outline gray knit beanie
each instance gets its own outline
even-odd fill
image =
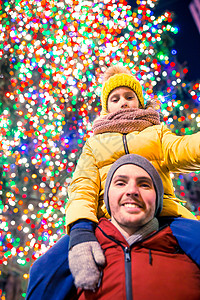
[[[152,164],[145,158],[139,155],[133,154],[128,154],[121,157],[116,161],[113,164],[109,170],[106,181],[104,195],[104,200],[108,213],[111,215],[108,195],[109,189],[113,176],[117,169],[123,165],[130,164],[132,164],[140,167],[144,169],[150,176],[153,182],[155,189],[157,197],[156,198],[156,203],[155,216],[159,215],[162,209],[163,203],[163,194],[164,196],[163,184],[159,174]]]

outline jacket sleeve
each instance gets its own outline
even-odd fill
[[[194,171],[200,170],[200,132],[190,135],[181,136],[177,136],[173,133],[165,126],[163,126],[162,146],[164,155],[164,161],[169,171],[178,173],[182,172],[187,173]]]
[[[76,221],[80,219],[87,219],[96,223],[98,222],[97,215],[98,201],[99,197],[100,185],[100,177],[99,172],[94,155],[91,148],[89,144],[89,139],[83,148],[83,151],[79,159],[74,173],[73,178],[68,190],[69,201],[67,202],[66,209],[66,229],[69,234],[70,227],[69,225]]]
[[[200,254],[199,256],[200,250],[200,240],[199,236],[200,232],[200,223],[199,221],[182,218],[174,218],[170,225],[173,234],[176,238],[179,244],[182,249],[192,260],[196,262],[200,268]]]

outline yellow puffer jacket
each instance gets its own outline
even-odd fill
[[[164,187],[164,198],[163,209],[161,213],[162,216],[179,216],[196,219],[185,207],[181,205],[182,201],[175,197],[170,172],[180,173],[181,172],[186,173],[199,170],[200,166],[200,133],[186,136],[177,136],[170,131],[164,124],[149,127],[140,132],[136,131],[124,135],[120,133],[104,133],[96,135],[88,139],[84,147],[73,176],[73,179],[68,191],[69,199],[66,208],[66,218],[67,232],[69,232],[70,224],[80,219],[88,219],[94,222],[98,222],[98,219],[103,216],[109,217],[103,199],[104,189],[107,173],[112,163],[121,156],[125,155],[126,142],[129,153],[134,153],[142,156],[146,158],[152,163],[159,173],[162,179]]]

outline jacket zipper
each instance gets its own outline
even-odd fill
[[[97,226],[102,233],[109,239],[113,241],[121,247],[124,253],[125,267],[125,278],[126,296],[126,300],[133,300],[132,295],[132,278],[131,261],[131,248],[127,246],[125,247],[118,241],[116,240],[112,237],[108,235],[102,230],[100,226],[97,225]]]
[[[126,298],[127,300],[131,300],[133,299],[132,294],[132,280],[131,263],[131,249],[128,247],[123,247],[124,254],[125,258],[125,278],[126,294]]]
[[[128,144],[127,143],[126,134],[123,134],[122,139],[123,139],[123,143],[125,152],[125,154],[129,154]]]

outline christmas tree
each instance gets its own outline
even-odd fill
[[[18,299],[24,299],[30,265],[65,233],[65,204],[67,200],[67,190],[75,167],[85,141],[92,134],[91,125],[100,112],[100,93],[102,81],[101,75],[110,64],[122,63],[128,66],[143,85],[145,101],[150,98],[155,100],[165,123],[178,135],[191,134],[198,131],[200,125],[199,104],[200,99],[199,82],[186,82],[185,75],[188,71],[187,67],[181,66],[176,59],[176,52],[173,48],[173,35],[178,33],[178,28],[174,26],[171,13],[167,11],[156,18],[153,10],[157,0],[137,1],[138,6],[133,12],[126,1],[102,0],[50,0],[43,1],[23,0],[5,0],[0,6],[0,71],[0,197],[0,262],[1,266],[0,294],[3,299],[16,299],[7,291],[17,289]],[[189,200],[187,205],[195,214],[199,215],[199,176],[196,172],[186,175],[173,176],[177,196]],[[14,276],[17,286],[11,288],[9,278]]]

